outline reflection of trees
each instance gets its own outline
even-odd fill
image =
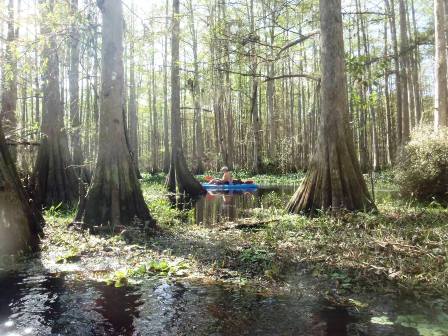
[[[107,324],[106,328],[108,335],[133,335],[135,331],[134,320],[139,317],[139,308],[141,304],[141,294],[131,288],[123,287],[118,288],[98,283],[95,289],[98,291],[99,295],[95,302],[95,310],[101,314]]]
[[[222,191],[210,192],[206,195],[198,198],[191,198],[182,194],[168,196],[171,206],[181,211],[188,211],[194,208],[194,219],[196,224],[202,224],[208,226],[212,226],[216,224],[249,216],[248,210],[265,206],[270,205],[267,199],[271,193],[275,193],[286,202],[291,196],[294,191],[294,188],[274,187],[262,188],[254,192],[239,192],[235,191],[225,192]]]

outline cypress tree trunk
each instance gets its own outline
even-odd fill
[[[1,239],[0,250],[0,256],[16,254],[24,251],[36,248],[39,240],[38,236],[41,232],[41,227],[43,224],[43,220],[39,213],[28,203],[29,196],[27,197],[20,182],[11,154],[8,150],[0,121],[0,235]]]
[[[181,123],[180,110],[180,92],[179,59],[179,41],[180,29],[179,6],[179,0],[173,0],[172,34],[171,49],[172,47],[171,80],[171,141],[171,158],[170,171],[167,177],[167,187],[169,191],[174,192],[177,186],[181,193],[185,192],[193,197],[206,193],[205,189],[201,185],[195,178],[188,168],[183,152]]]
[[[125,131],[125,123],[123,110],[124,90],[123,43],[123,15],[122,4],[120,0],[97,1],[103,15],[102,30],[102,85],[99,130],[99,146],[97,160],[92,182],[85,199],[80,205],[77,216],[77,220],[82,221],[85,226],[96,229],[96,226],[114,230],[118,225],[128,225],[137,221],[138,225],[143,223],[147,226],[155,224],[144,201],[127,141]]]
[[[287,206],[288,211],[294,213],[306,212],[312,213],[319,209],[335,211],[340,209],[357,210],[369,210],[375,207],[369,193],[365,182],[361,173],[359,163],[355,152],[352,134],[348,121],[348,113],[344,56],[344,48],[341,9],[341,0],[320,0],[321,52],[321,68],[322,76],[320,129],[316,151],[305,179]]]
[[[40,206],[46,206],[61,203],[71,206],[75,205],[78,199],[78,183],[73,169],[69,151],[67,134],[64,127],[64,115],[59,82],[59,66],[58,49],[56,41],[56,33],[51,30],[46,18],[53,13],[54,0],[49,0],[47,3],[42,2],[43,14],[42,31],[43,35],[49,36],[44,48],[42,57],[44,66],[44,111],[41,128],[42,135],[42,139],[37,158],[34,173],[34,180],[36,204]]]

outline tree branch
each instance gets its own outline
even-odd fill
[[[298,44],[302,43],[307,40],[314,36],[319,34],[320,32],[321,31],[317,30],[305,35],[303,35],[297,39],[292,41],[288,43],[283,47],[281,49],[277,57],[284,51]]]
[[[290,74],[286,75],[283,75],[271,77],[268,77],[263,81],[266,82],[279,79],[288,78],[304,78],[320,82],[321,78],[306,74]]]

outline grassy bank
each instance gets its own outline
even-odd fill
[[[309,218],[285,213],[281,202],[274,202],[278,207],[254,209],[246,219],[231,223],[222,222],[212,228],[191,224],[194,210],[181,210],[172,206],[165,194],[163,186],[163,176],[145,176],[143,186],[145,198],[158,224],[158,231],[144,233],[131,227],[117,235],[102,237],[91,235],[71,225],[72,214],[50,209],[46,214],[46,237],[43,243],[43,259],[47,267],[58,270],[69,269],[75,264],[81,271],[79,276],[94,278],[121,285],[129,281],[138,281],[148,275],[195,278],[204,281],[220,281],[240,285],[251,285],[268,290],[288,287],[287,275],[299,269],[305,269],[327,286],[323,290],[334,289],[339,294],[361,293],[367,291],[410,293],[420,295],[446,295],[448,291],[448,211],[437,204],[423,206],[384,197],[378,203],[379,213],[363,214],[343,214],[336,218],[323,215],[317,218]],[[264,181],[284,183],[285,178],[263,177]],[[385,178],[376,184],[393,188],[392,183]],[[257,183],[263,179],[255,177]]]

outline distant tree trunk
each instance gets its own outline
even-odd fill
[[[447,49],[445,26],[445,5],[444,0],[434,0],[435,30],[435,52],[436,50],[435,59],[436,57],[435,66],[436,81],[435,84],[435,100],[434,123],[435,130],[439,128],[439,127],[448,125],[448,110],[447,101],[448,97],[447,82],[447,54],[446,47]]]
[[[188,168],[183,151],[180,109],[180,89],[179,42],[180,28],[179,5],[179,0],[173,0],[172,32],[171,47],[171,155],[170,171],[167,178],[167,187],[169,191],[175,191],[176,185],[181,193],[185,192],[192,197],[200,195],[206,192],[199,182],[195,178]]]
[[[194,8],[191,0],[189,1],[190,12],[190,28],[192,36],[193,59],[194,63],[194,77],[191,89],[194,106],[194,128],[195,132],[194,136],[195,144],[194,158],[196,162],[194,168],[196,174],[202,174],[204,171],[203,159],[204,161],[204,144],[202,126],[202,118],[201,93],[198,53],[198,45],[196,29],[194,19]]]
[[[419,69],[420,71],[420,52],[417,39],[418,39],[418,31],[415,10],[414,0],[411,0],[411,6],[413,26],[415,48],[414,53],[412,59],[412,80],[414,84],[413,86],[414,90],[415,106],[415,111],[416,125],[418,126],[421,121],[422,110],[421,91]]]
[[[396,80],[395,84],[396,88],[396,96],[397,104],[396,102],[397,110],[397,127],[396,131],[397,137],[397,145],[400,146],[402,142],[402,118],[403,114],[402,97],[402,89],[400,69],[399,56],[398,42],[396,25],[395,4],[395,0],[385,0],[387,11],[389,15],[390,21],[391,33],[394,55],[394,67]]]
[[[16,36],[14,26],[14,0],[9,0],[8,7],[8,28],[4,67],[2,73],[3,80],[1,102],[1,112],[0,119],[2,120],[5,134],[8,138],[13,137],[13,133],[17,127],[17,118],[16,114],[17,102],[17,63],[15,45]],[[14,147],[11,147],[10,149],[14,162],[16,159],[16,151]]]
[[[252,42],[251,45],[251,65],[252,81],[251,104],[250,108],[252,121],[253,145],[252,165],[251,169],[254,174],[259,174],[261,166],[260,147],[260,126],[259,117],[258,94],[259,81],[257,77],[258,64],[256,46],[255,40],[257,39],[255,29],[254,1],[255,0],[250,0],[250,5],[251,36],[250,38]]]
[[[152,139],[152,173],[158,173],[158,159],[159,137],[158,124],[157,101],[157,91],[155,65],[155,36],[153,36],[152,49],[153,51],[151,56],[152,74],[151,78],[152,96]]]
[[[38,53],[38,49],[36,46],[34,54],[35,59],[35,63],[34,65],[36,69],[36,73],[34,77],[34,82],[35,88],[34,86],[35,106],[35,120],[36,124],[40,125],[41,123],[40,96],[40,87],[39,78]]]
[[[123,15],[122,2],[118,0],[105,0],[98,2],[102,15],[102,86],[99,131],[99,146],[96,164],[92,182],[84,201],[80,202],[77,218],[87,227],[115,230],[119,225],[125,226],[135,222],[153,227],[154,223],[144,200],[127,142],[123,109],[124,89],[123,40]]]
[[[405,0],[399,0],[400,24],[400,37],[401,71],[400,71],[402,87],[402,139],[405,143],[409,140],[410,134],[410,122],[409,99],[409,82],[408,78],[409,64],[409,45],[407,25],[407,18]]]
[[[98,31],[97,27],[98,19],[95,15],[95,19],[93,23],[95,25],[93,42],[94,56],[93,71],[94,75],[93,88],[93,117],[94,129],[93,144],[94,152],[92,157],[95,157],[98,150],[98,136],[97,136],[99,128],[100,101],[99,92],[99,63],[98,50],[97,52],[98,46]],[[92,164],[90,170],[92,172],[94,168]]]
[[[128,103],[129,123],[129,128],[128,132],[129,136],[129,143],[130,151],[135,167],[137,171],[137,176],[139,176],[139,168],[138,135],[138,123],[137,106],[136,85],[135,76],[134,41],[133,42],[134,36],[130,36],[129,58],[130,62],[129,67],[129,99]]]
[[[387,164],[390,165],[392,164],[395,156],[395,142],[393,141],[394,137],[392,116],[389,86],[389,69],[387,66],[384,71],[385,102],[386,124],[387,129],[386,134],[386,142],[387,160]],[[388,53],[388,32],[387,34],[388,28],[388,20],[385,20],[384,27],[384,56],[387,57]]]
[[[253,144],[253,148],[252,165],[251,169],[254,174],[259,174],[261,166],[260,161],[260,129],[258,103],[258,79],[255,77],[253,77],[252,82],[251,105],[250,109],[252,121]]]
[[[358,104],[358,131],[359,135],[358,140],[359,144],[360,164],[362,173],[367,173],[369,170],[369,163],[368,140],[367,135],[368,131],[367,126],[367,111],[368,105],[367,88],[364,84],[364,78],[362,78],[363,80],[358,89],[360,98],[361,104]],[[362,52],[362,46],[364,41],[364,48],[366,43],[365,39],[363,40],[361,36],[364,35],[365,37],[365,28],[361,17],[356,21],[357,29],[357,55],[360,59],[363,56],[367,56],[367,50],[364,50],[364,55]],[[356,11],[360,12],[362,11],[360,3],[360,0],[356,0]],[[367,76],[363,73],[363,77]],[[367,83],[368,78],[365,80]]]
[[[79,31],[75,17],[78,13],[78,0],[71,0],[72,21],[73,20],[71,29],[70,44],[70,68],[69,81],[70,103],[70,113],[71,125],[73,129],[72,132],[73,162],[78,178],[85,179],[86,177],[85,170],[83,166],[84,161],[83,157],[80,134],[81,124],[81,118],[79,104],[79,72],[80,52],[79,43],[80,36]]]
[[[225,39],[222,44],[224,62],[223,66],[225,73],[225,82],[223,90],[224,94],[224,106],[226,106],[225,112],[226,126],[226,134],[225,138],[226,144],[226,158],[225,165],[232,171],[234,166],[235,139],[233,115],[234,108],[232,100],[232,89],[230,73],[231,61],[230,56],[231,58],[230,44],[229,39]],[[226,36],[230,36],[230,24],[231,24],[227,18],[227,0],[223,0],[219,2],[222,15],[222,20],[224,24],[224,33]]]
[[[163,74],[164,78],[163,81],[164,103],[164,113],[163,117],[164,133],[164,152],[163,171],[168,174],[170,167],[170,158],[169,135],[168,107],[168,39],[169,17],[169,0],[166,0],[166,17],[165,26],[164,47]]]
[[[369,210],[375,207],[369,193],[361,172],[354,145],[348,118],[348,111],[346,89],[346,80],[344,58],[344,47],[341,8],[341,0],[320,0],[321,50],[321,69],[322,75],[320,128],[317,148],[306,177],[297,191],[290,201],[287,207],[288,211],[294,213],[306,212],[312,213],[319,209],[336,211],[340,209],[357,210]]]
[[[1,239],[0,250],[0,256],[5,256],[19,253],[36,248],[39,240],[38,236],[41,232],[41,228],[44,223],[42,218],[38,212],[28,202],[29,198],[25,193],[21,184],[10,152],[7,147],[2,127],[2,123],[0,119],[0,220],[0,235]],[[0,258],[0,268],[1,266],[4,259]]]
[[[60,94],[59,75],[59,65],[58,50],[56,40],[56,33],[52,31],[46,18],[53,13],[54,0],[50,0],[46,3],[42,2],[43,15],[42,32],[44,36],[48,36],[48,40],[45,45],[42,56],[44,67],[44,111],[41,128],[41,131],[43,135],[36,162],[34,173],[34,179],[36,204],[46,206],[62,203],[71,206],[75,205],[78,199],[78,183],[73,169],[69,151],[67,134],[64,127],[64,112]]]

